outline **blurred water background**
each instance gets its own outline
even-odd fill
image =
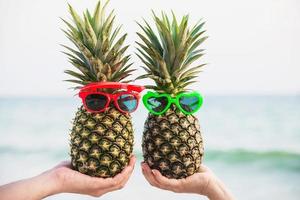
[[[283,199],[298,200],[300,195],[300,96],[207,96],[204,105],[197,115],[200,120],[205,146],[205,154],[204,163],[212,169],[225,183],[232,191],[237,198],[246,200],[250,199],[261,200],[266,199],[279,200]],[[67,97],[47,98],[31,98],[0,98],[0,184],[35,175],[54,166],[61,161],[69,159],[68,135],[72,119],[77,108],[80,104],[78,98]],[[101,197],[101,199],[129,199],[134,200],[147,199],[179,199],[183,200],[202,199],[198,196],[187,194],[178,194],[153,188],[143,178],[139,164],[142,160],[141,147],[141,139],[144,120],[147,112],[141,105],[137,112],[133,113],[133,120],[135,127],[135,153],[138,158],[134,174],[125,189]],[[62,194],[47,198],[55,200],[62,199],[93,199],[92,197],[69,194]]]

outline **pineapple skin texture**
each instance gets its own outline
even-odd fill
[[[142,143],[144,161],[149,165],[151,169],[155,169],[160,170],[161,174],[169,178],[178,179],[185,178],[195,173],[199,172],[200,166],[201,165],[204,152],[203,142],[198,119],[192,115],[185,115],[178,110],[172,105],[167,112],[160,116],[149,113],[145,122]]]
[[[90,113],[85,110],[83,106],[79,108],[76,114],[70,136],[70,152],[72,168],[80,172],[91,176],[104,178],[113,177],[122,171],[128,164],[132,154],[134,141],[133,128],[130,115],[122,113],[115,108],[112,104],[105,112],[97,113]]]

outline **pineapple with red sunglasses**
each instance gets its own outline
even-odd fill
[[[129,56],[124,54],[128,46],[123,45],[126,37],[126,33],[119,38],[120,26],[116,27],[113,26],[115,17],[112,12],[105,16],[106,4],[101,5],[99,1],[93,13],[88,11],[84,12],[83,18],[76,13],[71,6],[69,7],[73,23],[63,20],[68,28],[64,31],[66,35],[76,48],[64,47],[68,50],[64,53],[68,56],[70,62],[77,70],[66,70],[65,72],[75,78],[67,81],[79,84],[75,89],[80,89],[79,96],[82,100],[83,104],[77,111],[70,134],[70,151],[72,167],[82,173],[98,177],[112,177],[121,172],[128,164],[132,154],[134,137],[130,113],[137,108],[139,100],[139,94],[143,89],[143,87],[129,84],[125,80],[134,70],[130,69]]]

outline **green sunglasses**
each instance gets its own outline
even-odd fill
[[[203,103],[203,99],[201,95],[197,92],[183,93],[178,94],[175,98],[171,97],[169,94],[165,93],[156,93],[148,91],[143,97],[142,99],[145,106],[149,112],[155,115],[160,115],[166,112],[170,107],[173,102],[179,109],[183,113],[187,115],[192,114],[198,111]]]

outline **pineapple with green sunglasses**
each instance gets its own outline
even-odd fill
[[[143,103],[149,112],[148,117],[145,122],[142,145],[144,161],[153,169],[157,169],[165,176],[169,178],[184,178],[198,172],[201,164],[204,150],[202,137],[200,131],[199,120],[193,115],[201,106],[203,101],[201,95],[197,92],[188,92],[188,86],[196,82],[195,79],[205,64],[195,65],[191,65],[203,55],[203,49],[198,48],[207,38],[203,29],[204,22],[201,21],[192,27],[188,25],[189,16],[184,16],[179,23],[174,14],[170,19],[164,12],[159,18],[154,12],[153,14],[156,30],[151,27],[148,22],[144,21],[144,25],[139,24],[142,33],[137,33],[142,42],[137,42],[138,46],[138,56],[144,65],[145,73],[136,79],[150,78],[154,81],[154,85],[147,85],[146,88],[156,92],[148,92],[143,98]]]

